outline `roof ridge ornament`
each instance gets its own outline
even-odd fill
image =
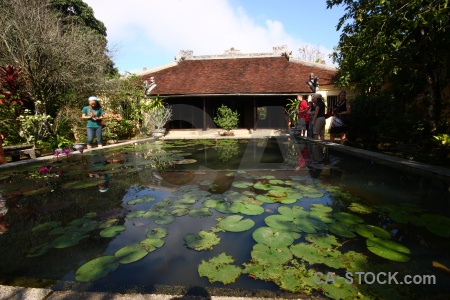
[[[241,54],[241,51],[237,49],[236,49],[233,47],[230,48],[230,49],[223,51],[226,53],[224,54],[230,55],[234,55]]]
[[[176,62],[177,61],[180,61],[188,59],[192,59],[193,57],[193,50],[180,50],[179,55],[175,57]]]

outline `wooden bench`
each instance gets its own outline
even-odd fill
[[[3,149],[5,158],[6,157],[11,157],[12,162],[19,161],[21,156],[21,155],[25,155],[29,158],[36,158],[36,153],[33,145],[18,145],[16,146],[4,146]]]

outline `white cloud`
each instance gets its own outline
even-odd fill
[[[287,33],[281,21],[266,19],[264,25],[258,24],[242,7],[232,8],[227,0],[125,0],[85,0],[94,10],[96,18],[104,22],[107,28],[108,39],[111,44],[118,44],[121,49],[118,54],[127,56],[132,51],[139,51],[143,52],[147,49],[159,49],[173,56],[178,55],[179,50],[193,50],[194,55],[221,54],[232,47],[245,53],[252,52],[271,52],[274,46],[287,45],[294,53],[303,42]]]

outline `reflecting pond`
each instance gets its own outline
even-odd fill
[[[353,298],[411,299],[450,292],[450,201],[448,180],[414,174],[329,149],[319,144],[302,142],[285,138],[246,140],[193,140],[153,141],[83,153],[64,153],[53,159],[10,169],[0,169],[0,201],[3,214],[0,241],[0,283],[66,290],[149,293],[160,291],[161,287],[195,287],[259,291],[270,291],[279,297],[283,295],[318,295],[336,299]]]

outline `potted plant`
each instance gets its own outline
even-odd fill
[[[162,127],[171,119],[172,115],[172,108],[169,106],[162,106],[160,107],[156,107],[149,112],[143,114],[144,118],[143,122],[145,127],[151,132],[154,137],[159,137],[164,135],[166,130]]]
[[[236,111],[231,110],[230,108],[225,105],[221,104],[223,105],[217,110],[217,114],[214,120],[215,124],[227,131],[222,135],[235,135],[230,131],[237,128],[238,127],[239,119],[239,113]]]

